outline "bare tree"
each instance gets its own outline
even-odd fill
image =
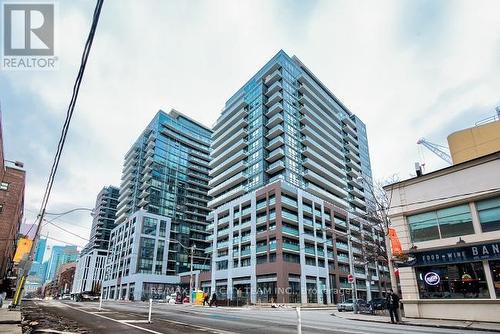
[[[383,187],[392,184],[396,183],[400,180],[395,174],[387,179],[373,183],[361,176],[357,178],[363,180],[372,196],[367,201],[367,213],[365,217],[375,228],[377,235],[382,235],[385,241],[381,243],[378,239],[373,242],[367,243],[363,243],[363,260],[367,263],[377,263],[381,262],[386,263],[389,269],[390,280],[392,288],[397,288],[397,282],[394,270],[394,256],[392,252],[391,242],[389,236],[389,230],[391,223],[388,213],[392,202],[392,191],[386,192]],[[398,254],[397,257],[403,256]]]

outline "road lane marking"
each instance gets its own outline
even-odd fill
[[[155,334],[163,334],[163,333],[149,329],[134,325],[130,322],[132,321],[137,322],[133,320],[119,320],[108,317],[94,312],[90,312],[83,309],[79,307],[70,306],[69,304],[62,304],[68,307],[85,313],[93,315],[112,321],[131,327],[148,332]],[[206,331],[214,333],[232,334],[232,332],[221,331],[205,327],[183,323],[171,320],[163,319],[159,318],[158,320],[183,326],[191,327],[197,329],[201,331]],[[144,323],[149,323],[146,319]]]

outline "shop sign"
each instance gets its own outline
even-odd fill
[[[415,258],[414,266],[422,266],[440,264],[462,263],[469,262],[500,259],[500,242],[466,246],[422,252],[417,252],[412,254]]]
[[[440,282],[440,277],[437,273],[433,272],[427,272],[424,277],[424,282],[425,280],[426,284],[433,286],[438,285]]]

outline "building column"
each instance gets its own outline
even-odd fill
[[[482,229],[477,210],[474,202],[470,202],[469,205],[470,210],[471,214],[472,222],[475,234],[482,234]]]
[[[227,300],[232,300],[233,298],[233,281],[231,276],[229,275],[228,274],[227,283]]]
[[[257,301],[257,290],[256,267],[256,209],[256,192],[254,192],[251,199],[251,220],[250,239],[251,244],[250,248],[251,254],[251,276],[250,274],[251,280],[251,285],[250,300],[254,305]],[[239,209],[241,213],[241,205],[241,203]],[[241,214],[240,215],[240,225],[241,223]],[[266,202],[268,195],[266,193]]]
[[[490,296],[490,299],[496,299],[497,296],[496,295],[495,287],[491,271],[490,269],[488,260],[483,260],[482,262],[485,275],[487,283]]]

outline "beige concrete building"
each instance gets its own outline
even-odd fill
[[[448,137],[448,143],[453,163],[456,164],[471,160],[485,155],[500,151],[500,116],[491,119],[492,121],[452,133]]]
[[[393,226],[396,230],[408,259],[405,267],[400,267],[400,282],[405,313],[406,317],[471,320],[499,322],[500,306],[500,151],[421,176],[386,186],[385,190],[393,196],[389,215]]]

